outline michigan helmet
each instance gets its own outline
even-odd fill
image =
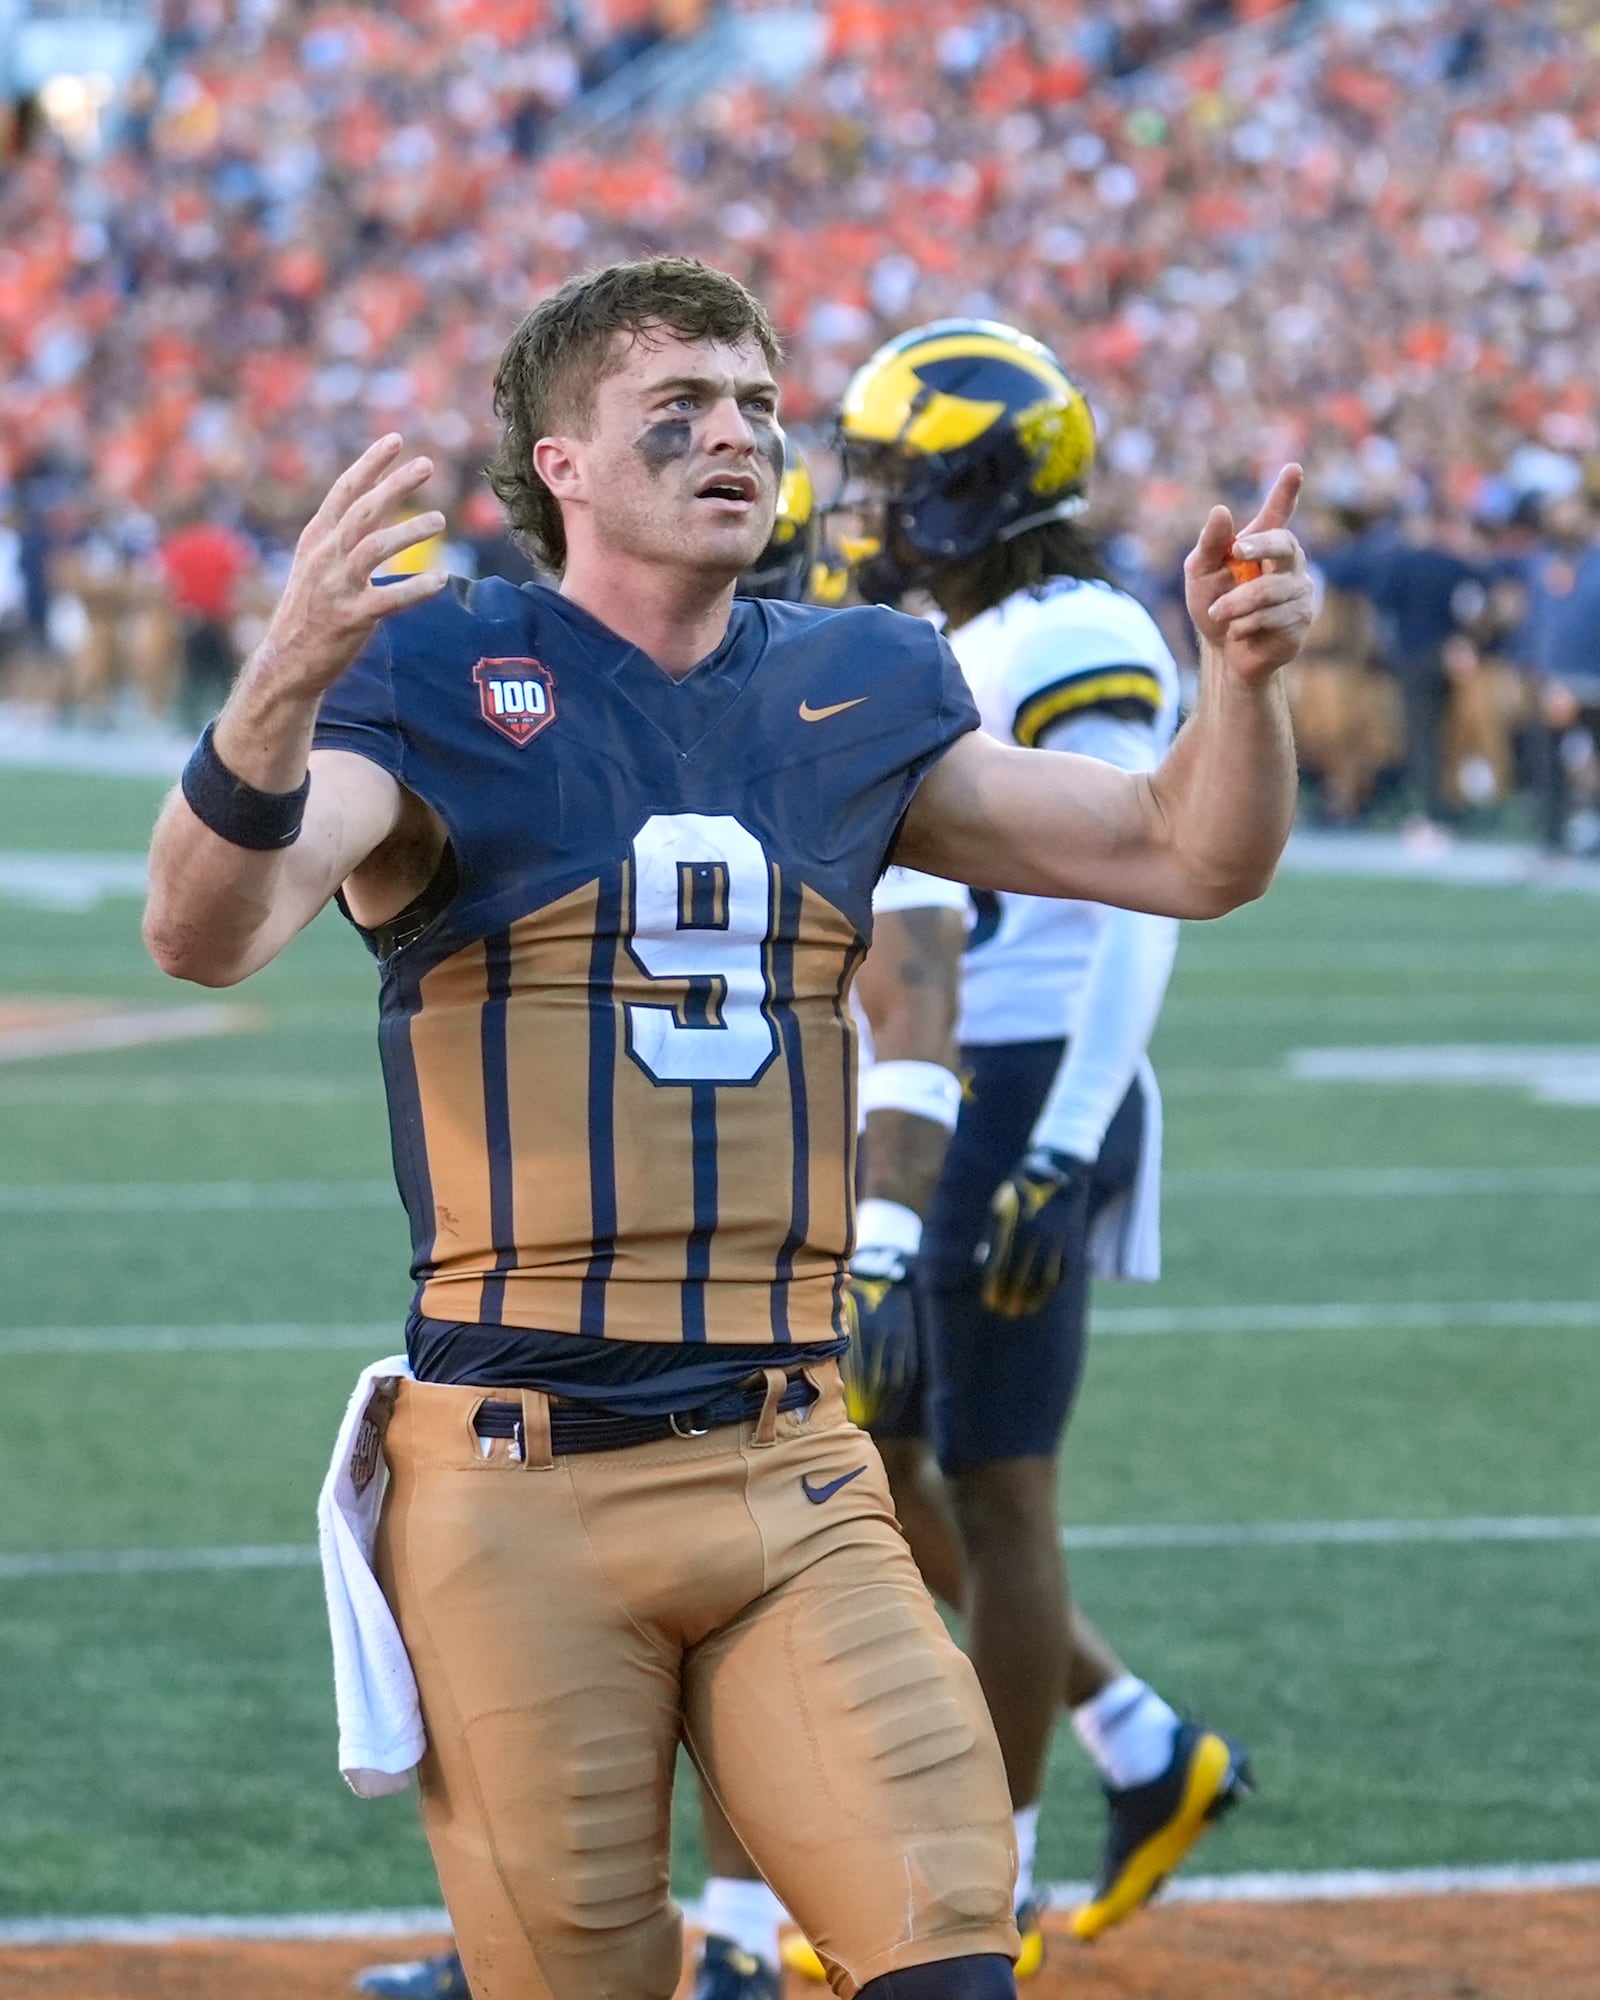
[[[862,565],[862,579],[904,588],[937,567],[969,558],[1036,525],[1083,512],[1082,490],[1096,455],[1094,424],[1084,393],[1045,346],[1014,328],[997,322],[951,319],[917,327],[882,346],[854,375],[844,393],[837,429],[849,474],[863,476],[884,498],[882,547]]]
[[[803,457],[789,440],[786,468],[780,484],[773,530],[765,549],[739,578],[736,588],[737,595],[799,602],[805,599],[817,548],[819,525],[812,477]]]

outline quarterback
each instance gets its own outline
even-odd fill
[[[1156,772],[1027,751],[985,737],[952,653],[926,623],[880,608],[818,610],[734,597],[735,581],[768,541],[784,460],[771,323],[737,282],[687,259],[587,272],[539,304],[510,339],[497,376],[499,496],[560,587],[371,579],[398,551],[441,530],[435,512],[386,525],[431,469],[386,436],[339,479],[303,534],[270,626],[156,826],[145,938],[164,970],[214,986],[250,976],[337,895],[380,961],[379,1042],[417,1290],[387,1433],[378,1569],[413,1666],[427,1734],[421,1809],[472,1991],[482,2000],[671,1995],[681,1971],[681,1925],[667,1888],[668,1813],[675,1747],[683,1739],[742,1842],[817,1947],[841,2000],[999,2000],[1012,1990],[1014,1837],[1003,1765],[975,1675],[945,1632],[894,1522],[882,1468],[840,1392],[857,1116],[849,985],[870,936],[872,887],[891,860],[987,887],[1212,917],[1266,890],[1292,819],[1295,766],[1278,671],[1296,653],[1311,607],[1303,555],[1289,528],[1299,471],[1288,469],[1239,543],[1266,573],[1236,586],[1229,514],[1214,508],[1188,562],[1188,601],[1204,651],[1200,706]]]

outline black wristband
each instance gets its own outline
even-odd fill
[[[181,790],[195,816],[222,839],[249,850],[270,851],[288,847],[299,837],[310,786],[309,772],[296,789],[287,793],[267,793],[254,788],[227,769],[214,749],[214,723],[207,725],[182,773]]]

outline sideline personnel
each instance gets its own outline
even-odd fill
[[[893,1520],[880,1462],[843,1411],[836,1361],[852,1228],[853,1040],[844,1001],[870,930],[871,887],[889,860],[998,887],[1213,917],[1266,889],[1293,816],[1295,766],[1277,670],[1294,655],[1311,607],[1303,557],[1288,527],[1300,474],[1286,469],[1247,537],[1268,573],[1236,588],[1227,510],[1213,509],[1187,568],[1203,659],[1199,709],[1156,774],[1013,749],[985,738],[950,652],[925,623],[871,607],[832,612],[733,600],[734,581],[768,539],[783,460],[771,323],[738,283],[689,260],[661,259],[574,278],[527,316],[500,362],[498,492],[561,586],[455,586],[431,573],[375,588],[372,573],[443,523],[433,512],[383,526],[431,470],[387,436],[339,479],[303,536],[269,630],[156,826],[144,936],[165,971],[214,986],[247,978],[339,893],[382,962],[380,1043],[419,1288],[385,1453],[391,1483],[377,1553],[423,1699],[422,1812],[472,1988],[481,2000],[671,1994],[681,1971],[681,1926],[667,1889],[668,1799],[680,1733],[747,1848],[820,1949],[841,2000],[999,2000],[1011,1991],[1013,1844],[1003,1769],[975,1677],[941,1625]]]

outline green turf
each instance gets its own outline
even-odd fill
[[[23,1329],[371,1324],[395,1339],[406,1300],[404,1220],[365,1192],[389,1173],[373,1036],[373,968],[345,927],[326,918],[258,981],[220,996],[165,982],[143,957],[131,898],[79,915],[0,899],[0,995],[254,1009],[250,1033],[0,1068],[0,1554],[310,1541],[314,1491],[359,1350],[6,1355],[3,1340]],[[1288,1080],[1289,1050],[1340,1043],[1600,1041],[1596,904],[1588,897],[1285,877],[1264,904],[1187,934],[1156,1053],[1169,1087],[1165,1280],[1103,1296],[1113,1310],[1276,1303],[1600,1300],[1600,1238],[1592,1192],[1333,1196],[1292,1180],[1294,1171],[1386,1167],[1592,1168],[1600,1156],[1600,1110],[1541,1106],[1516,1090],[1329,1087]],[[1600,1544],[1582,1543],[1078,1551],[1073,1570],[1087,1605],[1128,1656],[1166,1690],[1251,1740],[1265,1790],[1208,1851],[1213,1868],[1395,1866],[1589,1857],[1600,1850],[1600,1732],[1592,1719]],[[435,1893],[408,1801],[359,1806],[334,1778],[326,1644],[312,1570],[0,1579],[0,1913],[273,1910],[431,1901]],[[1531,1321],[1526,1326],[1104,1334],[1097,1343],[1063,1478],[1068,1516],[1083,1525],[1600,1513],[1600,1335]],[[0,793],[0,849],[130,851],[144,838],[161,786],[8,773]],[[153,1182],[333,1182],[316,1207],[119,1213],[90,1192],[69,1212],[29,1212],[5,1190]],[[1087,1873],[1099,1822],[1084,1759],[1062,1732],[1040,1846],[1046,1875]],[[1267,1168],[1292,1178],[1219,1196],[1185,1174]],[[693,1884],[699,1857],[689,1812],[680,1809],[679,1881]]]

